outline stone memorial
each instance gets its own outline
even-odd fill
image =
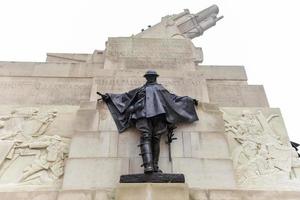
[[[248,85],[246,72],[243,66],[227,66],[201,65],[203,58],[202,48],[194,46],[192,39],[201,35],[208,29],[213,27],[221,18],[218,6],[214,5],[195,14],[190,13],[187,9],[180,13],[163,17],[159,23],[132,36],[107,38],[105,50],[96,50],[90,54],[62,53],[48,53],[46,62],[0,62],[0,86],[2,94],[0,100],[0,200],[42,199],[47,200],[119,200],[166,199],[170,200],[273,199],[300,199],[300,162],[297,152],[291,145],[280,110],[276,108],[270,108],[263,86],[259,85]],[[120,134],[109,109],[103,101],[98,101],[97,92],[119,94],[142,86],[145,82],[143,76],[150,68],[160,74],[158,82],[171,93],[181,96],[189,96],[199,101],[195,109],[199,120],[189,123],[178,123],[172,134],[175,139],[169,155],[169,150],[167,134],[162,135],[160,141],[159,168],[165,174],[181,174],[184,182],[169,181],[155,182],[162,177],[160,173],[142,183],[131,182],[121,183],[122,175],[143,174],[142,159],[139,155],[140,132],[133,127],[128,127],[124,133]]]

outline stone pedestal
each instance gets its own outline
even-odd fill
[[[122,183],[117,186],[116,191],[116,200],[166,200],[164,199],[173,200],[188,200],[189,198],[189,194],[188,185],[183,183]]]

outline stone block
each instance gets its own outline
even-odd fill
[[[239,80],[206,80],[207,84],[211,86],[214,85],[227,85],[240,86],[238,85],[247,86],[248,84],[248,82],[247,81]]]
[[[58,192],[56,191],[13,191],[9,192],[0,192],[0,199],[3,200],[57,200],[57,196]]]
[[[189,199],[189,195],[188,188],[186,184],[167,183],[163,184],[157,183],[127,183],[123,184],[118,184],[117,188],[116,189],[116,200],[166,200],[164,199],[173,200],[187,200]]]
[[[129,159],[123,158],[87,158],[83,159],[69,159],[66,164],[64,177],[63,184],[62,188],[66,190],[73,189],[93,189],[110,188],[114,188],[119,181],[120,175],[129,173]]]
[[[218,108],[213,104],[200,103],[196,109],[199,120],[190,124],[178,124],[178,129],[177,127],[176,131],[183,131],[187,132],[190,131],[194,131],[199,132],[197,131],[204,132],[224,132],[224,123],[223,119],[222,114]]]
[[[71,158],[82,158],[103,157],[117,157],[118,142],[118,138],[119,136],[117,132],[88,132],[83,134],[81,133],[77,133],[77,134],[73,136],[70,147],[70,151],[69,156]]]
[[[117,37],[119,38],[108,38],[105,54],[105,58],[104,69],[116,69],[116,65],[120,69],[148,69],[150,65],[152,68],[163,69],[182,69],[189,70],[194,69],[195,62],[200,62],[201,58],[198,58],[197,50],[196,49],[190,40],[182,39],[172,39],[150,38]]]
[[[73,190],[69,190],[67,191],[63,191],[59,192],[57,200],[93,200],[93,192],[89,190]]]
[[[115,198],[115,192],[110,190],[97,190],[95,194],[94,200],[114,200]]]
[[[98,130],[99,120],[99,114],[98,110],[82,109],[80,111],[79,109],[76,115],[75,128],[76,131],[96,131]]]
[[[225,137],[224,133],[217,133],[211,132],[207,133],[203,132],[183,132],[183,149],[184,155],[183,157],[201,158],[222,159],[229,159],[230,155],[229,154],[229,148],[226,137]]]
[[[108,110],[107,106],[104,102],[100,102],[98,106],[99,116],[99,126],[98,130],[103,131],[118,131],[114,121],[109,110]],[[125,133],[122,134],[126,134],[126,131]]]
[[[86,61],[91,54],[87,54],[63,53],[47,53],[46,63],[47,62],[64,63],[77,63],[86,62]]]
[[[221,188],[223,189],[234,188],[236,187],[233,167],[231,159],[207,159],[185,158],[173,158],[173,173],[181,173],[185,174],[186,182],[189,186],[189,187],[206,189],[211,188]]]
[[[210,190],[201,189],[197,189],[189,188],[189,194],[190,200],[210,200],[209,192]]]
[[[36,63],[32,62],[10,62],[0,61],[0,75],[3,76],[30,76],[33,74],[35,66]]]
[[[83,101],[81,102],[80,103],[80,110],[96,110],[97,108],[98,102],[96,101]]]
[[[232,80],[247,81],[247,77],[246,72],[244,66],[224,66],[206,65],[199,65],[196,67],[196,71],[200,73],[205,79],[210,80]]]
[[[34,77],[0,77],[0,85],[2,96],[0,100],[0,104],[9,105],[38,105],[42,104],[67,105],[78,105],[81,101],[85,101],[89,100],[90,96],[90,92],[92,85],[92,80],[88,78],[68,78]]]
[[[227,107],[269,107],[268,101],[264,90],[263,86],[259,85],[232,85],[212,84],[208,84],[208,91],[210,102],[210,103],[217,104],[220,106]]]
[[[86,62],[89,63],[96,63],[99,64],[97,65],[102,64],[103,67],[105,57],[104,56],[104,50],[94,50],[93,54],[92,54],[88,57]]]
[[[74,133],[74,127],[76,123],[76,112],[74,109],[74,112],[58,113],[56,120],[53,122],[49,128],[47,133],[50,135],[59,135],[65,137],[72,137]],[[75,108],[78,109],[78,108],[79,107]]]
[[[299,199],[300,192],[299,191],[271,190],[246,190],[238,189],[230,190],[232,189],[226,190],[212,189],[204,190],[200,189],[196,189],[192,188],[189,193],[191,200],[221,200],[219,199],[226,200],[270,200],[268,199],[277,200],[294,200]]]
[[[295,200],[299,199],[300,192],[298,191],[288,191],[262,190],[214,190],[210,190],[209,193],[210,200],[217,200],[221,199],[228,200],[253,200],[251,199],[260,200],[270,200],[268,199],[277,200],[283,200],[281,199],[288,200]]]
[[[140,135],[137,130],[131,129],[119,135],[118,144],[118,157],[138,157],[140,152],[140,148],[138,146],[140,143]]]
[[[100,69],[103,69],[103,62],[93,63],[56,63],[58,62],[53,63],[49,62],[50,63],[38,62],[0,62],[0,76],[17,77],[22,77],[26,76],[35,77],[73,77],[88,78],[102,74]]]

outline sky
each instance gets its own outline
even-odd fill
[[[280,108],[291,140],[300,143],[300,131],[298,127],[300,110],[298,105],[300,101],[300,78],[299,74],[300,60],[299,50],[300,46],[300,0],[179,0],[129,0],[125,1],[117,0],[102,1],[97,0],[0,0],[0,61],[34,61],[41,62],[46,61],[46,52],[91,53],[96,49],[103,50],[108,37],[129,36],[137,33],[143,28],[158,23],[163,16],[178,13],[187,8],[191,13],[195,13],[213,4],[217,4],[224,18],[214,27],[205,32],[204,35],[193,40],[194,44],[202,48],[204,52],[204,64],[213,65],[242,65],[246,68],[249,84],[264,85],[265,90],[271,107]]]

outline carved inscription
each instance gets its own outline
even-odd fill
[[[262,86],[250,85],[226,85],[226,81],[224,84],[209,84],[208,87],[208,92],[210,100],[213,103],[219,104],[220,106],[233,107],[268,107],[268,102],[264,91]]]
[[[61,104],[74,105],[79,104],[80,101],[88,100],[90,95],[91,85],[92,80],[85,78],[49,78],[17,77],[2,77],[0,80],[0,86],[1,94],[0,103],[3,104]]]
[[[154,39],[146,38],[148,39],[130,38],[110,38],[108,42],[107,51],[107,56],[116,57],[155,57],[164,59],[175,58],[179,59],[186,58],[184,59],[192,58],[192,43],[186,40],[178,39]]]
[[[158,82],[171,92],[177,94],[181,96],[190,96],[196,98],[200,101],[207,102],[207,93],[205,85],[205,80],[201,79],[180,78],[176,78],[159,78]],[[122,93],[141,86],[146,83],[144,78],[129,77],[127,76],[125,77],[99,77],[94,81],[97,86],[97,91],[112,93]]]

